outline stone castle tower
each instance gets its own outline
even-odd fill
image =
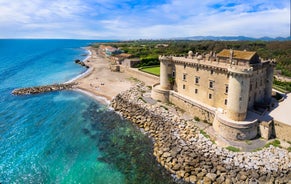
[[[214,113],[213,126],[215,130],[225,137],[236,140],[241,139],[252,139],[257,135],[258,119],[252,117],[249,112],[258,108],[267,108],[271,101],[274,64],[269,61],[262,61],[259,57],[256,52],[232,50],[225,49],[217,54],[213,53],[202,55],[197,53],[194,55],[192,51],[189,51],[188,56],[176,57],[178,56],[160,56],[160,83],[155,85],[152,91],[152,97],[158,100],[171,102],[173,98],[179,96],[190,103],[203,108],[207,108]],[[174,84],[171,83],[170,78],[174,79]]]

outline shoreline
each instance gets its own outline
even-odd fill
[[[148,137],[153,138],[153,153],[160,165],[176,177],[190,183],[266,183],[272,181],[269,183],[289,183],[291,174],[290,171],[290,164],[291,156],[287,150],[273,146],[252,152],[233,152],[212,142],[211,138],[201,132],[196,120],[192,119],[185,120],[179,113],[177,114],[171,110],[158,103],[153,105],[140,100],[144,93],[147,93],[149,89],[144,86],[137,86],[117,96],[111,103],[113,109],[139,128],[144,130]],[[268,154],[268,158],[264,157]]]
[[[85,82],[88,84],[78,84],[77,89],[98,101],[106,99],[106,104],[112,107],[114,111],[120,114],[123,118],[127,119],[140,128],[153,140],[154,152],[155,157],[162,167],[166,169],[177,178],[189,182],[195,182],[202,181],[206,183],[218,181],[223,182],[238,182],[242,183],[255,181],[266,182],[265,177],[270,177],[270,179],[284,182],[288,177],[288,173],[279,178],[281,171],[286,172],[289,168],[284,161],[280,160],[278,155],[285,155],[285,159],[289,160],[287,151],[273,147],[252,153],[244,152],[235,153],[227,150],[214,144],[200,133],[199,130],[192,121],[187,121],[178,116],[174,116],[164,109],[157,106],[150,106],[138,100],[142,95],[142,87],[130,88],[134,85],[129,85],[125,88],[120,88],[116,91],[113,90],[113,86],[118,84],[122,81],[118,77],[123,76],[124,81],[126,74],[124,73],[111,72],[107,67],[109,62],[99,56],[95,53],[97,58],[95,60],[92,53],[90,61],[85,63],[93,70],[89,75],[83,76],[75,82]],[[100,88],[95,88],[96,83],[105,80],[105,85],[112,86],[108,90]],[[271,154],[275,155],[270,158],[272,162],[264,159],[260,155]],[[102,69],[104,75],[99,76],[98,67]],[[207,162],[208,167],[205,169],[203,161]],[[253,160],[250,163],[246,161],[250,158]],[[172,132],[174,128],[175,132],[169,134],[164,132]],[[260,166],[267,165],[267,169]],[[93,74],[98,74],[96,79]],[[235,170],[234,177],[231,175]],[[93,64],[97,61],[97,65]],[[181,144],[186,145],[181,147]],[[110,81],[114,79],[115,77],[115,81]],[[198,162],[200,159],[202,163]]]
[[[84,72],[63,83],[32,87],[28,88],[23,88],[13,89],[12,93],[20,91],[18,95],[33,94],[42,93],[51,91],[62,90],[73,90],[84,94],[90,97],[104,105],[110,106],[109,105],[112,99],[122,92],[126,91],[133,87],[137,82],[133,80],[130,80],[130,76],[126,73],[116,72],[110,70],[110,65],[111,63],[104,58],[98,55],[96,49],[91,47],[83,47],[88,51],[89,55],[82,61],[87,68]],[[54,86],[57,85],[57,87]]]
[[[96,49],[90,47],[85,47],[89,54],[83,61],[89,68],[86,71],[70,80],[64,83],[69,83],[73,82],[77,83],[73,90],[81,92],[91,97],[96,100],[105,105],[109,105],[111,100],[120,93],[129,89],[134,86],[134,82],[129,80],[130,77],[125,73],[116,72],[110,71],[109,66],[110,62],[109,62],[104,58],[98,55]]]
[[[110,62],[99,56],[94,48],[90,47],[85,47],[90,54],[83,61],[89,68],[83,73],[64,83],[74,82],[77,84],[68,90],[76,91],[88,96],[93,99],[108,107],[138,127],[153,140],[154,149],[153,153],[160,165],[178,178],[188,182],[195,182],[202,181],[207,183],[212,182],[219,181],[228,183],[260,181],[265,182],[265,178],[268,177],[273,180],[285,181],[288,176],[288,167],[280,157],[283,155],[287,162],[291,159],[290,155],[285,151],[278,148],[271,148],[252,153],[245,152],[233,153],[226,150],[225,148],[217,146],[203,136],[192,120],[185,120],[182,116],[174,114],[158,103],[155,105],[151,105],[141,100],[145,92],[149,92],[147,88],[143,85],[137,86],[137,82],[133,82],[129,77],[127,73],[114,72],[109,69]],[[269,162],[259,155],[268,155],[275,154]],[[280,180],[280,174],[283,170],[285,176]],[[207,167],[202,163],[207,161]],[[251,158],[251,162],[246,161]],[[232,171],[235,170],[234,177]],[[254,178],[253,173],[257,174]],[[260,166],[267,166],[266,168]],[[221,168],[218,169],[217,165]]]
[[[86,75],[88,75],[92,72],[92,68],[89,68],[87,69],[83,72],[75,77],[74,77],[71,79],[63,83],[65,84],[69,83],[74,82],[79,79]],[[82,62],[86,62],[87,61],[92,57],[92,53],[90,49],[90,47],[80,47],[86,50],[89,54],[87,55],[85,59],[82,60]]]
[[[110,105],[110,101],[106,98],[101,96],[94,95],[96,94],[90,92],[83,89],[82,89],[76,88],[78,89],[74,89],[72,90],[86,95],[101,103],[101,104],[109,106]]]
[[[71,79],[63,83],[65,84],[75,82],[75,81],[84,77],[91,74],[93,70],[93,68],[89,68],[87,69],[82,73]]]

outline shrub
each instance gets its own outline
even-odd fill
[[[280,145],[280,141],[276,139],[276,140],[273,141],[268,143],[263,147],[266,147],[267,148],[271,146],[271,145],[275,147],[282,147]]]
[[[195,121],[200,121],[200,118],[196,116],[194,118]]]
[[[203,130],[200,130],[200,132],[204,137],[209,138],[211,137]]]
[[[240,150],[241,149],[231,146],[226,147],[227,150],[234,152],[239,152]]]

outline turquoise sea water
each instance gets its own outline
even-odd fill
[[[0,184],[13,183],[116,183],[173,183],[172,178],[157,163],[152,154],[152,142],[130,123],[122,119],[115,113],[91,98],[82,94],[72,91],[66,91],[27,96],[14,96],[10,94],[14,88],[64,82],[72,79],[86,70],[73,62],[77,59],[84,59],[88,53],[82,48],[93,42],[86,40],[0,40]]]

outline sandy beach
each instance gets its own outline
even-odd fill
[[[130,80],[130,76],[125,73],[118,72],[114,72],[110,70],[109,65],[110,63],[104,58],[96,54],[96,50],[90,47],[87,47],[91,55],[85,59],[84,62],[90,68],[86,72],[75,79],[73,81],[78,83],[76,87],[80,90],[100,101],[103,103],[107,103],[119,93],[128,90],[136,83],[132,80]]]

